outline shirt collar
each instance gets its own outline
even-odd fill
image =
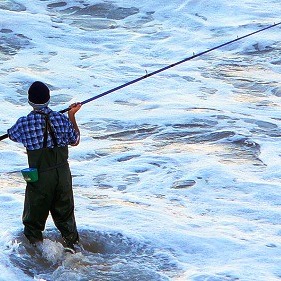
[[[39,111],[40,112],[44,112],[42,113],[48,114],[52,112],[52,110],[48,107],[44,107],[39,109],[33,109],[35,110],[31,111],[35,113]]]

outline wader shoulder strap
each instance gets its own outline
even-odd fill
[[[57,145],[57,141],[55,135],[54,130],[52,126],[49,118],[49,114],[43,113],[45,112],[37,111],[35,112],[38,113],[44,116],[45,122],[44,135],[43,144],[43,148],[45,148],[47,147],[47,143],[48,133],[50,133],[50,135],[54,144],[55,148]]]

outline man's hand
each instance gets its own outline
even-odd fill
[[[75,103],[69,106],[68,115],[69,119],[73,125],[73,126],[75,130],[78,134],[78,138],[76,142],[77,143],[72,144],[72,146],[75,146],[79,144],[80,140],[80,131],[76,121],[75,115],[77,111],[79,111],[82,105],[79,101],[78,103]]]
[[[68,113],[73,115],[78,111],[79,111],[82,106],[83,105],[79,102],[75,103],[74,103],[69,106],[70,110],[69,109]]]

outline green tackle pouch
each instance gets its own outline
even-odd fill
[[[22,170],[21,171],[21,172],[25,181],[28,182],[34,182],[38,181],[38,172],[37,168],[26,168]]]

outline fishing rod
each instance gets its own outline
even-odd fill
[[[150,73],[148,73],[140,77],[128,82],[116,87],[97,95],[83,101],[80,103],[83,105],[97,99],[128,86],[150,77],[164,71],[174,67],[178,65],[196,58],[228,45],[248,37],[253,36],[253,35],[272,28],[277,26],[281,24],[281,22],[278,22],[266,27],[237,38],[219,45],[196,54],[194,54],[191,56],[159,69]],[[0,141],[8,137],[8,133],[4,135],[0,136]],[[70,110],[70,107],[69,107],[58,112],[63,113],[64,113]]]

